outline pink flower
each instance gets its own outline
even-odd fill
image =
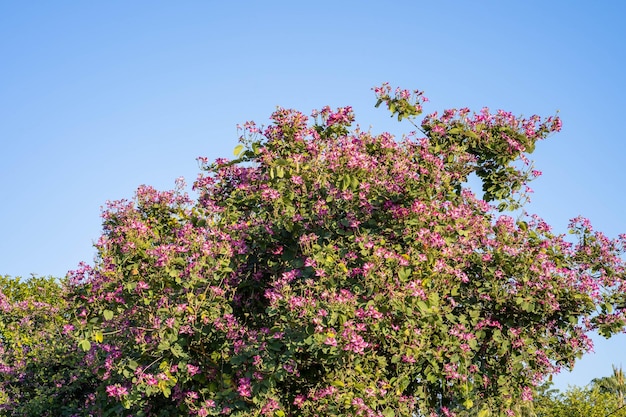
[[[533,399],[532,391],[529,387],[525,387],[522,389],[522,393],[521,396],[523,401],[532,401]]]
[[[336,337],[328,336],[327,336],[324,342],[324,344],[331,346],[337,346],[337,340],[334,338]]]
[[[200,371],[199,367],[191,364],[187,364],[187,370],[190,376],[193,376],[199,373],[200,373]]]
[[[359,354],[363,354],[367,348],[371,345],[365,341],[362,336],[355,334],[351,336],[350,341],[345,347],[344,350],[349,350],[355,353]]]
[[[301,408],[305,401],[306,401],[306,397],[303,395],[300,394],[296,396],[293,402],[294,405],[300,408]]]
[[[431,128],[431,131],[440,135],[444,135],[446,134],[446,130],[440,125],[436,125]]]
[[[74,326],[70,324],[67,324],[63,326],[63,334],[67,335],[71,333],[74,329]]]
[[[241,397],[250,397],[252,396],[251,385],[250,381],[251,382],[250,378],[240,378],[238,384],[237,391]]]
[[[123,387],[119,384],[113,384],[115,385],[110,385],[106,387],[106,391],[109,397],[114,397],[119,399],[123,396],[128,395],[128,391],[127,388]]]
[[[262,408],[261,410],[261,414],[266,415],[272,415],[275,410],[279,409],[279,404],[275,399],[271,398],[270,398]]]
[[[145,382],[148,386],[155,386],[158,384],[158,380],[157,379],[154,375],[150,374],[144,374],[143,378]]]
[[[261,194],[263,199],[266,200],[274,200],[279,198],[280,197],[280,193],[276,190],[272,189],[264,189]]]

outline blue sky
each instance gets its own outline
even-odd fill
[[[196,157],[230,157],[237,142],[236,124],[251,119],[263,124],[277,105],[308,111],[327,105],[353,105],[361,126],[402,132],[383,111],[374,109],[372,87],[385,81],[407,88],[424,90],[430,100],[426,112],[452,107],[505,109],[518,114],[552,115],[558,109],[565,125],[561,133],[538,145],[534,159],[544,175],[533,184],[535,195],[529,210],[545,218],[559,232],[566,232],[567,220],[580,214],[590,218],[595,227],[613,237],[626,231],[624,204],[626,137],[622,123],[626,105],[625,57],[626,4],[617,0],[593,3],[580,1],[389,1],[246,2],[188,1],[79,2],[61,1],[0,2],[0,193],[0,273],[14,276],[45,275],[62,276],[81,261],[93,262],[93,243],[100,234],[100,207],[108,200],[130,198],[140,183],[168,190],[181,175],[191,183],[199,172]],[[555,377],[557,387],[587,384],[591,378],[610,374],[612,364],[626,364],[625,336],[605,341],[596,337],[596,353],[583,358],[572,373]]]

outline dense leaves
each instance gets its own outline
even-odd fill
[[[614,394],[604,391],[595,385],[592,384],[584,387],[569,387],[566,391],[562,393],[550,390],[541,392],[534,401],[532,411],[528,416],[539,417],[626,417],[626,410],[620,402],[619,398]]]
[[[85,368],[78,353],[75,341],[69,333],[73,328],[69,323],[71,316],[65,297],[63,283],[53,278],[33,277],[25,280],[0,275],[0,416],[70,416],[84,402],[92,387],[84,384],[94,385],[96,381],[89,369]]]
[[[400,139],[355,128],[351,107],[315,111],[310,119],[298,111],[278,109],[266,129],[249,122],[242,127],[241,143],[235,150],[235,160],[202,161],[203,172],[194,183],[197,200],[185,195],[182,181],[176,190],[163,192],[142,185],[132,201],[110,202],[103,214],[104,232],[97,244],[99,261],[71,273],[68,301],[74,309],[73,332],[82,362],[99,382],[83,379],[91,391],[80,412],[98,415],[167,416],[171,415],[294,416],[496,415],[518,413],[532,397],[533,387],[562,366],[569,366],[591,346],[586,332],[597,329],[607,336],[624,328],[624,269],[620,258],[626,236],[614,241],[593,230],[585,219],[573,219],[571,227],[577,243],[552,233],[549,226],[537,216],[501,214],[508,209],[519,209],[527,200],[527,183],[539,174],[526,158],[538,141],[561,128],[559,118],[518,118],[506,112],[448,110],[417,119],[426,100],[422,94],[383,86],[375,89],[379,105],[384,103],[399,120],[408,119],[416,129]],[[484,195],[478,199],[466,185],[472,174],[482,181]]]
[[[626,405],[625,401],[626,387],[626,379],[623,371],[621,367],[613,366],[613,372],[611,376],[593,379],[592,383],[601,393],[608,393],[614,396],[618,400],[618,404],[620,407]]]

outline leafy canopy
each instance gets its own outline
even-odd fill
[[[268,128],[246,122],[234,160],[200,158],[203,172],[195,182],[196,200],[183,193],[184,185],[164,193],[142,185],[132,201],[111,202],[103,213],[104,233],[97,244],[98,262],[71,272],[68,299],[75,309],[74,333],[85,364],[98,378],[81,410],[97,415],[374,416],[513,414],[532,398],[533,387],[563,366],[570,367],[591,345],[586,333],[596,329],[607,336],[624,329],[624,267],[620,258],[626,237],[611,241],[582,218],[572,220],[571,231],[580,241],[572,244],[537,216],[512,217],[504,212],[522,208],[527,200],[527,183],[539,174],[527,160],[537,141],[561,129],[559,118],[519,118],[503,111],[452,109],[419,118],[426,99],[419,91],[394,90],[387,84],[375,89],[379,105],[384,104],[398,120],[408,119],[415,129],[400,139],[355,128],[352,108],[320,109],[309,118],[296,110],[277,109]],[[466,185],[472,175],[481,180],[484,194],[478,199]]]

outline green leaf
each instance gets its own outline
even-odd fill
[[[91,344],[88,339],[84,339],[80,341],[78,345],[82,350],[86,352],[90,350],[91,348]]]
[[[398,272],[398,276],[401,280],[405,281],[406,280],[411,276],[412,270],[409,268],[401,267]]]
[[[474,139],[478,139],[479,137],[476,133],[470,130],[468,130],[464,132],[466,135]]]
[[[477,417],[488,417],[490,413],[489,409],[485,408],[482,408],[478,413]]]
[[[170,349],[170,345],[169,341],[165,340],[163,340],[158,344],[157,348],[161,351],[169,350]]]
[[[420,310],[422,314],[426,314],[430,312],[431,310],[431,308],[423,301],[418,301],[417,304],[418,309]]]
[[[349,175],[344,175],[342,178],[341,186],[341,190],[343,191],[347,189],[351,182]]]
[[[170,350],[175,357],[185,357],[187,356],[184,351],[182,347],[177,343],[175,344],[173,344],[170,348]]]
[[[240,144],[235,147],[233,152],[236,157],[238,157],[240,155],[244,148],[244,145],[242,144]]]
[[[107,321],[112,319],[114,315],[114,312],[110,310],[106,309],[108,310],[104,310],[103,315],[105,320],[107,320]]]

